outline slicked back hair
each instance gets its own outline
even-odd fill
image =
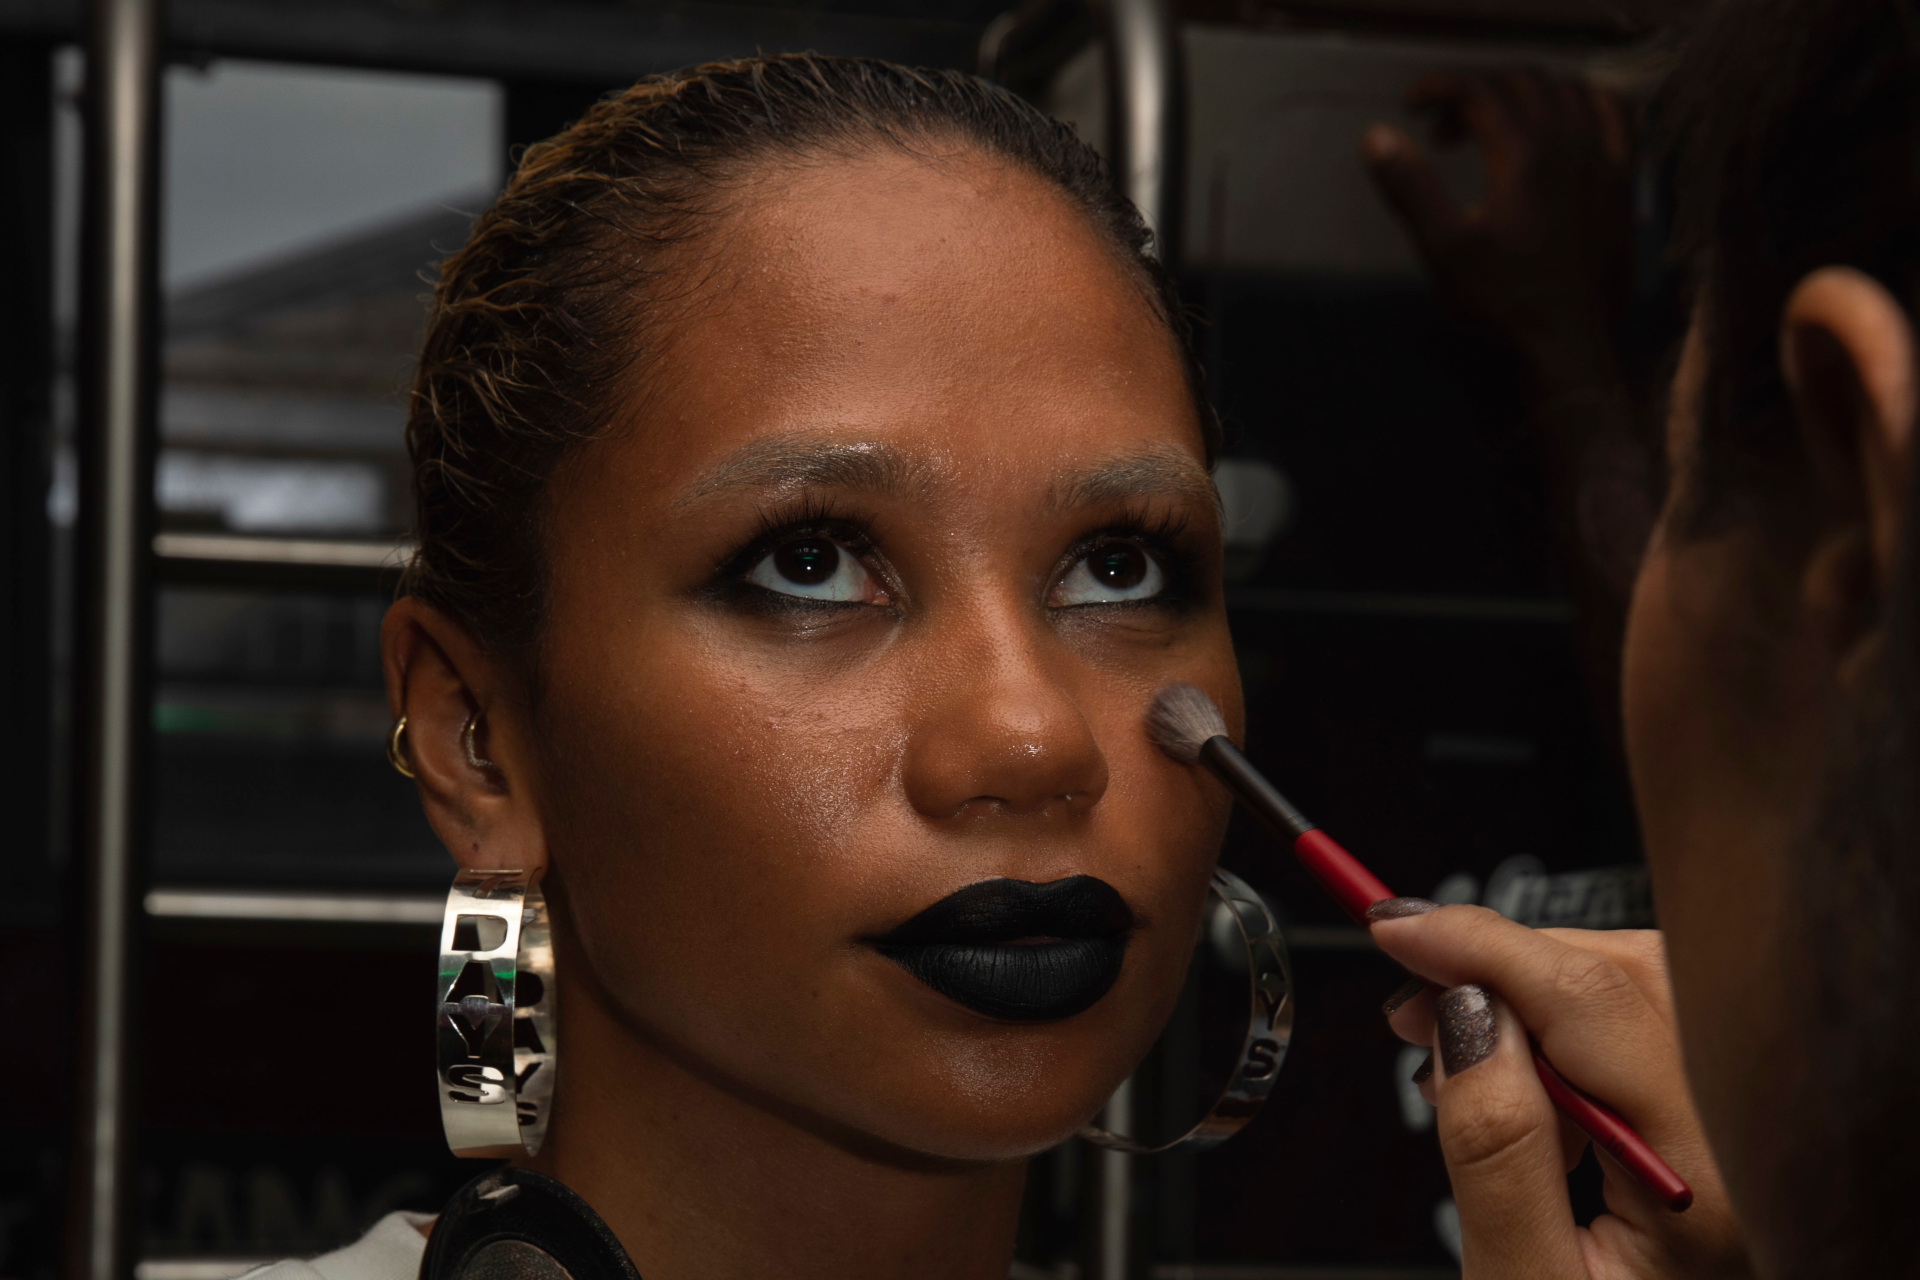
[[[413,469],[417,549],[402,589],[449,612],[490,648],[526,649],[539,637],[543,595],[542,506],[550,478],[567,452],[609,428],[674,316],[677,249],[696,240],[729,210],[729,192],[751,180],[758,168],[894,149],[917,155],[969,151],[1036,176],[1067,197],[1130,274],[1181,353],[1211,460],[1219,427],[1205,401],[1185,317],[1144,221],[1111,181],[1098,155],[1069,129],[1003,88],[960,72],[909,68],[873,60],[786,55],[711,64],[643,81],[595,106],[564,132],[527,150],[503,195],[476,223],[465,246],[442,265],[411,398],[407,438]]]

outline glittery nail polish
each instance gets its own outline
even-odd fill
[[[1383,1015],[1390,1016],[1402,1006],[1426,989],[1428,984],[1425,979],[1414,977],[1393,993],[1382,1003],[1381,1010]]]
[[[1433,1056],[1430,1052],[1419,1066],[1415,1069],[1410,1078],[1411,1083],[1418,1085],[1424,1084],[1431,1078],[1433,1071]]]
[[[1438,999],[1435,1012],[1440,1056],[1448,1076],[1454,1076],[1482,1062],[1493,1053],[1499,1041],[1491,995],[1486,989],[1476,985],[1468,984],[1447,989]]]
[[[1368,921],[1376,921],[1408,917],[1427,913],[1438,908],[1440,904],[1426,899],[1414,897],[1395,897],[1375,902],[1367,908],[1366,914]]]

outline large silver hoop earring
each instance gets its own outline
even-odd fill
[[[1184,1135],[1154,1147],[1089,1123],[1080,1130],[1080,1136],[1100,1147],[1129,1154],[1150,1155],[1176,1150],[1199,1151],[1217,1146],[1236,1134],[1260,1111],[1272,1091],[1290,1043],[1294,1012],[1288,952],[1275,913],[1262,896],[1238,877],[1224,870],[1216,870],[1210,888],[1231,918],[1246,948],[1249,989],[1249,1019],[1239,1058],[1230,1081],[1206,1114]]]
[[[550,1116],[557,1056],[554,967],[549,918],[536,873],[514,870],[460,871],[449,893],[441,936],[436,1035],[441,1117],[449,1147],[456,1156],[496,1158],[538,1154]]]

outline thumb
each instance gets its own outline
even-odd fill
[[[1481,986],[1450,988],[1436,1001],[1436,1068],[1433,1080],[1439,1136],[1460,1217],[1464,1275],[1475,1280],[1569,1280],[1587,1274],[1567,1191],[1561,1129],[1556,1112],[1534,1072],[1527,1033],[1510,1008]]]
[[[1385,199],[1422,248],[1458,228],[1464,216],[1429,159],[1405,132],[1388,124],[1376,124],[1364,133],[1361,147],[1363,157]]]

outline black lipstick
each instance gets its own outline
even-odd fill
[[[1104,881],[1083,875],[1042,884],[998,878],[969,885],[932,905],[873,943],[878,950],[931,988],[975,1012],[1008,1022],[1044,1022],[1069,1018],[1089,1008],[1105,995],[1118,978],[1134,917],[1119,893]]]

